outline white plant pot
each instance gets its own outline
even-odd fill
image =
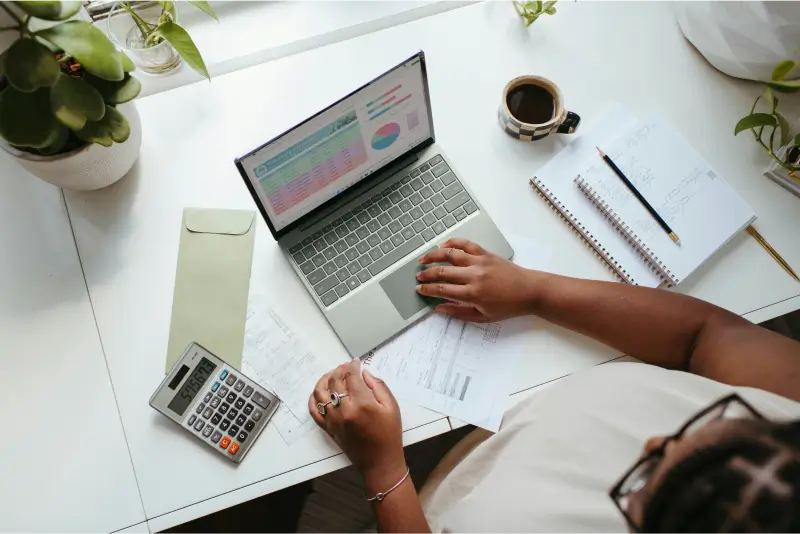
[[[777,63],[786,59],[796,59],[795,50],[800,49],[800,9],[796,2],[752,1],[743,2],[693,1],[691,2],[675,2],[676,18],[683,34],[712,65],[724,73],[739,78],[763,81],[770,80],[773,69]]]
[[[133,166],[140,153],[142,137],[142,128],[141,121],[134,102],[118,105],[119,111],[126,117],[130,125],[130,137],[123,143],[116,143],[109,147],[93,144],[81,147],[67,153],[53,156],[40,156],[17,150],[4,143],[0,145],[7,152],[23,167],[32,174],[59,187],[72,190],[96,190],[110,185],[123,178]]]

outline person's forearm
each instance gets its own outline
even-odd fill
[[[373,507],[379,532],[431,532],[424,515],[410,475],[401,485],[391,492],[380,502],[374,500]],[[370,496],[383,492],[390,488],[405,475],[406,467],[398,465],[396,468],[383,470],[375,474],[365,473],[365,483]]]
[[[530,286],[532,299],[531,312],[544,319],[602,342],[640,360],[664,367],[686,369],[698,337],[711,316],[732,315],[711,304],[676,293],[615,283],[576,279],[545,273],[531,273]]]

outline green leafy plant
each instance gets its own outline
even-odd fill
[[[156,22],[147,22],[135,9],[135,2],[120,2],[119,6],[131,16],[139,32],[145,48],[156,46],[165,41],[171,45],[190,67],[206,78],[210,80],[210,76],[202,57],[190,36],[176,21],[176,6],[174,1],[160,1],[161,12]],[[207,1],[189,1],[188,3],[193,5],[211,17],[218,21],[217,16]]]
[[[526,1],[528,2],[516,1],[513,2],[515,8],[520,17],[524,20],[526,27],[529,26],[539,18],[543,14],[554,15],[556,12],[556,8],[557,0],[544,1],[546,2],[538,1]]]
[[[118,51],[102,31],[88,22],[69,19],[79,12],[81,1],[19,1],[14,3],[24,15],[20,15],[5,2],[0,2],[0,6],[17,24],[1,30],[19,32],[19,37],[0,57],[0,136],[11,146],[40,155],[52,155],[67,152],[87,143],[97,143],[106,146],[127,141],[131,126],[115,106],[134,99],[142,89],[139,81],[130,74],[135,66],[126,55]],[[58,23],[34,32],[31,24],[37,19]]]
[[[787,170],[790,177],[800,182],[800,178],[796,174],[800,169],[800,133],[794,137],[789,145],[790,127],[787,120],[777,110],[779,100],[775,93],[792,93],[800,91],[800,79],[787,79],[799,64],[792,60],[784,60],[774,68],[770,82],[766,82],[764,92],[755,99],[748,115],[739,120],[734,129],[734,136],[745,130],[750,130],[758,144],[782,167]],[[781,156],[775,153],[783,146],[788,146]]]

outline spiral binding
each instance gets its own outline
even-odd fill
[[[571,227],[573,231],[611,271],[614,274],[623,282],[633,285],[638,285],[636,281],[606,250],[585,227],[558,199],[546,186],[544,186],[539,179],[535,177],[528,182],[534,190],[548,205],[555,213]]]
[[[574,181],[578,187],[584,194],[595,206],[612,224],[619,233],[643,258],[652,271],[664,282],[669,286],[678,284],[679,280],[673,274],[655,254],[631,229],[616,213],[607,202],[603,200],[595,189],[578,174]]]

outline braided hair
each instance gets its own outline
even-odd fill
[[[754,422],[754,431],[748,435],[731,437],[713,445],[702,448],[672,467],[650,497],[643,511],[642,530],[646,532],[800,532],[800,421],[789,423],[760,422]]]

